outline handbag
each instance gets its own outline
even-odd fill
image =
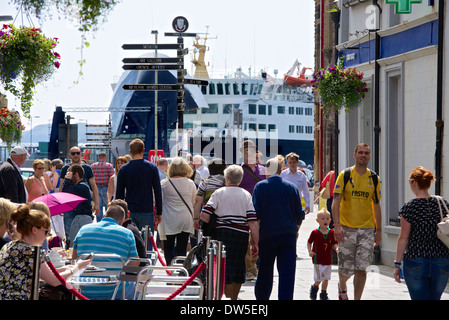
[[[39,300],[73,300],[73,297],[71,292],[66,288],[62,285],[61,285],[54,287],[50,285],[46,284],[44,284],[39,287]]]
[[[329,199],[331,197],[330,192],[330,181],[332,178],[332,174],[329,179],[326,183],[325,189],[324,187],[320,194],[321,198],[325,199]]]
[[[441,197],[437,196],[436,196],[439,207],[441,219],[441,221],[437,224],[438,228],[437,232],[437,236],[449,249],[449,219],[447,215],[449,211],[444,201]],[[444,216],[443,214],[440,202],[442,202],[444,207],[445,207],[446,214]]]

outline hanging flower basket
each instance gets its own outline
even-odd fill
[[[19,112],[13,109],[11,110],[3,106],[0,110],[0,139],[7,144],[8,151],[10,151],[13,143],[20,143],[22,135],[22,131],[25,130],[25,126],[22,124]]]
[[[57,44],[57,38],[47,38],[39,28],[19,27],[4,24],[0,32],[0,81],[4,86],[6,90],[10,92],[21,100],[21,108],[25,117],[29,119],[35,89],[36,85],[49,79],[53,73],[60,65],[59,61],[60,55],[54,51]]]
[[[322,107],[327,115],[333,111],[338,113],[343,106],[347,113],[352,109],[358,106],[360,102],[364,99],[368,89],[366,84],[363,80],[363,73],[353,68],[343,68],[343,59],[340,59],[339,65],[323,69],[322,69],[314,73],[312,83],[313,91],[318,93],[321,99]]]

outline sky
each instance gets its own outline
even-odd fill
[[[87,40],[91,45],[83,50],[82,55],[86,61],[82,68],[83,75],[79,77],[80,67],[78,63],[81,57],[80,45],[81,35],[74,24],[55,12],[43,22],[31,15],[31,23],[19,13],[15,5],[6,0],[1,0],[0,5],[0,15],[10,15],[15,18],[14,25],[23,25],[41,28],[46,37],[57,37],[59,42],[55,50],[61,55],[61,66],[49,80],[37,86],[37,91],[31,111],[32,125],[50,124],[56,106],[67,108],[108,108],[113,96],[111,84],[119,79],[123,71],[122,59],[126,57],[137,57],[146,52],[139,50],[123,50],[121,45],[136,43],[156,43],[152,30],[158,30],[158,43],[176,43],[176,37],[165,37],[164,32],[174,32],[171,21],[178,16],[184,16],[189,23],[188,33],[204,33],[208,31],[210,39],[207,43],[209,50],[206,54],[209,74],[229,74],[239,67],[247,74],[250,67],[255,72],[265,68],[271,76],[274,69],[278,69],[278,77],[286,73],[293,65],[296,59],[305,67],[314,67],[314,0],[308,0],[243,0],[212,1],[202,0],[122,0],[107,17],[107,21],[101,24],[96,32],[88,34]],[[94,112],[66,112],[75,118],[71,123],[84,122],[91,124],[106,124],[108,119],[108,113]],[[184,46],[189,48],[189,55],[185,56],[185,65],[189,74],[193,76],[193,69],[190,61],[193,57],[193,38],[185,37]],[[20,102],[0,86],[0,92],[7,94],[10,109],[20,110]],[[175,57],[176,51],[170,50],[158,52]],[[23,119],[28,130],[31,121]]]

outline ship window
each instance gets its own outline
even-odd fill
[[[240,94],[239,90],[239,86],[238,83],[234,83],[233,86],[234,95],[238,95]]]
[[[210,83],[209,86],[209,94],[214,95],[216,92],[215,88],[215,84],[214,83]]]
[[[251,131],[255,131],[257,130],[257,126],[256,123],[249,123],[248,125],[248,129]]]
[[[207,93],[207,87],[205,86],[201,86],[201,91],[203,95],[206,95]]]
[[[233,109],[233,105],[231,104],[223,104],[223,114],[231,114]]]
[[[259,105],[258,108],[258,114],[261,115],[266,115],[266,105]]]
[[[274,124],[269,124],[268,127],[269,132],[275,131],[276,129],[276,125]]]
[[[261,131],[266,131],[266,124],[259,124],[258,128],[260,132]]]
[[[293,115],[294,113],[294,107],[289,107],[289,114]]]
[[[272,105],[268,105],[268,115],[272,115]]]
[[[304,134],[304,126],[296,126],[296,133],[302,134],[303,132]]]
[[[250,95],[255,95],[257,94],[257,90],[258,86],[257,84],[252,84],[251,86]]]
[[[255,111],[257,110],[256,108],[256,104],[249,104],[248,109],[248,113],[250,114],[254,114],[258,113]]]
[[[278,106],[278,114],[285,114],[285,106]]]
[[[221,83],[217,83],[217,94],[219,95],[223,95],[223,84]]]
[[[187,109],[187,107],[184,111],[185,114],[197,114],[197,110],[198,112],[197,108],[193,108]]]
[[[312,114],[312,108],[305,108],[305,115],[311,116]]]
[[[295,127],[294,125],[289,125],[289,133],[294,133]]]
[[[313,132],[313,127],[311,126],[307,126],[305,127],[306,133],[307,134],[312,134]]]
[[[296,110],[296,115],[303,115],[304,113],[304,108],[301,107],[297,107]]]
[[[246,83],[242,83],[242,94],[245,95],[248,93],[248,84]]]
[[[260,84],[258,88],[258,94],[260,94],[262,90],[262,84]]]
[[[225,85],[225,93],[226,95],[230,95],[231,94],[230,89],[230,85],[231,84],[227,83]]]
[[[201,110],[203,115],[204,114],[213,114],[218,113],[218,104],[209,104],[209,108],[202,108]]]
[[[202,125],[200,126],[205,127],[211,127],[215,128],[219,126],[218,125],[217,123],[202,123]]]

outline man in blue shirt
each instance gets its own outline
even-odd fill
[[[255,186],[252,197],[254,207],[256,211],[259,222],[259,272],[255,287],[256,300],[269,300],[272,291],[274,263],[276,259],[279,276],[279,281],[278,296],[279,300],[292,300],[294,289],[296,262],[296,236],[298,231],[298,227],[304,218],[304,212],[301,205],[298,188],[292,183],[281,178],[279,175],[282,169],[282,164],[278,159],[274,158],[267,161],[266,168],[267,179],[259,182]]]
[[[72,258],[75,259],[80,255],[93,252],[95,254],[117,254],[125,261],[131,258],[138,258],[135,239],[133,233],[128,229],[121,226],[121,224],[125,219],[125,213],[122,207],[118,205],[110,205],[107,210],[104,217],[100,222],[87,225],[82,227],[75,238],[74,242]],[[94,287],[85,287],[83,294],[90,299],[111,299],[115,286],[96,286]],[[95,255],[93,262],[95,265]]]
[[[134,139],[130,144],[129,149],[132,159],[120,168],[117,178],[116,199],[122,199],[127,202],[131,218],[140,231],[144,226],[150,226],[154,233],[154,222],[153,193],[154,193],[156,212],[156,223],[160,222],[162,211],[162,195],[159,174],[157,166],[147,160],[142,159],[145,150],[144,143],[141,139]]]
[[[70,224],[69,229],[64,232],[69,235],[68,240],[70,247],[77,233],[82,226],[86,224],[92,223],[93,218],[92,211],[91,203],[92,199],[90,189],[86,182],[85,183],[83,179],[84,175],[84,168],[80,165],[74,164],[69,168],[67,173],[65,177],[68,181],[64,184],[62,191],[68,193],[69,193],[85,198],[86,200],[80,203],[74,210],[69,213],[74,213],[73,219]],[[68,213],[64,213],[65,216]]]

